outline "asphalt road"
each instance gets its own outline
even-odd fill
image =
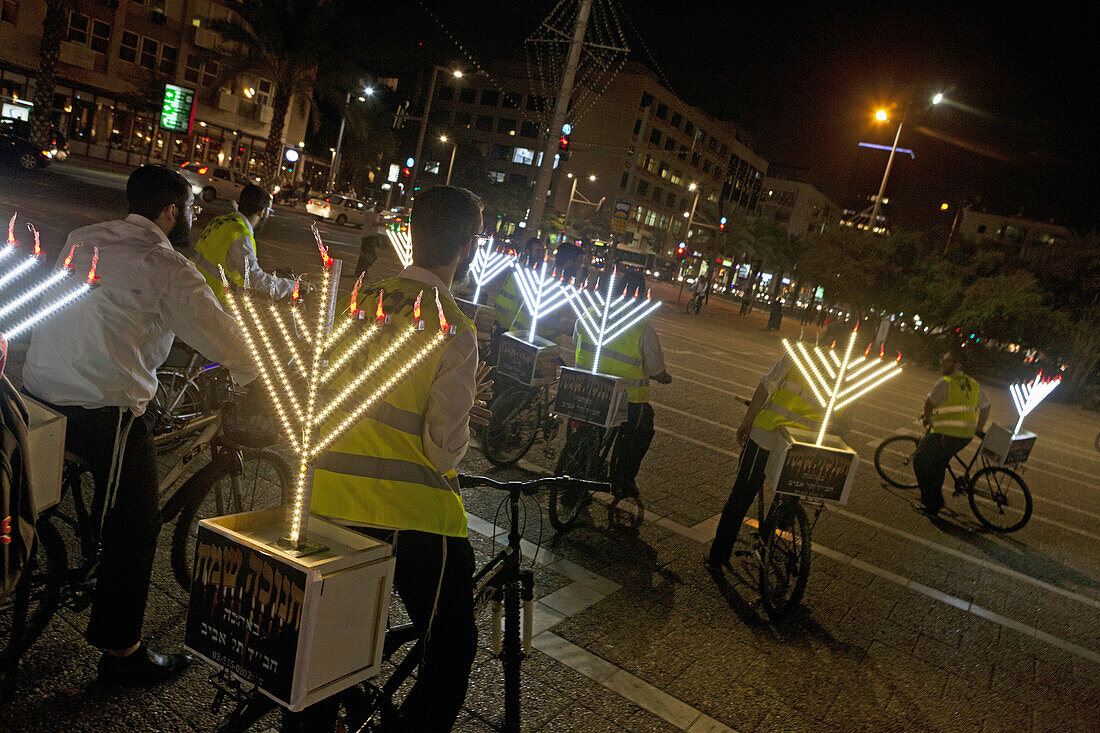
[[[760,609],[751,564],[735,559],[736,572],[716,583],[700,565],[731,483],[738,455],[734,431],[746,409],[736,398],[749,395],[781,350],[777,334],[764,330],[764,315],[738,316],[730,305],[713,299],[699,317],[685,316],[671,287],[655,284],[652,295],[667,302],[655,318],[674,383],[653,388],[657,433],[638,480],[650,516],[636,538],[610,532],[595,505],[592,524],[557,538],[531,505],[524,537],[538,545],[536,653],[525,665],[525,728],[533,730],[1095,730],[1100,706],[1100,455],[1092,445],[1100,427],[1100,414],[1053,402],[1041,404],[1025,425],[1040,436],[1024,472],[1036,501],[1029,525],[1007,537],[981,530],[963,497],[947,498],[948,510],[934,523],[910,509],[915,492],[884,488],[870,462],[875,446],[888,435],[909,431],[936,374],[916,366],[859,401],[851,444],[863,458],[849,504],[824,511],[813,529],[814,557],[803,609],[788,627],[773,627]],[[205,670],[196,670],[158,692],[104,692],[90,685],[95,655],[79,640],[84,614],[66,613],[30,655],[19,695],[0,723],[14,730],[165,730],[210,728]],[[69,229],[122,211],[121,176],[59,169],[32,176],[0,177],[0,219],[17,209],[39,225],[46,247],[58,249]],[[281,208],[260,238],[263,264],[310,271],[317,261],[306,216]],[[488,730],[501,716],[499,668],[481,650],[460,730]],[[183,599],[160,560],[147,625],[150,635],[166,644],[179,643]],[[499,497],[471,491],[465,496],[478,558],[485,558]],[[324,235],[350,271],[358,252],[358,230],[322,225]],[[495,474],[518,477],[553,468],[558,445],[535,444],[522,466]],[[1015,414],[1005,389],[989,388],[995,421],[1011,426]],[[492,470],[474,448],[460,469],[470,473]],[[383,253],[372,275],[385,276],[398,268],[392,253]],[[785,322],[783,335],[798,338],[799,325]]]

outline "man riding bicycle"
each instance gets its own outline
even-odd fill
[[[921,502],[913,507],[928,516],[935,516],[944,505],[942,490],[946,470],[952,457],[965,447],[977,434],[982,435],[991,410],[990,400],[976,380],[964,373],[965,353],[956,347],[945,353],[940,360],[943,378],[939,379],[925,400],[922,421],[928,430],[919,443],[913,455],[913,467],[921,493]]]

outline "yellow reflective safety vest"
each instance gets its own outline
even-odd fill
[[[960,373],[943,377],[948,387],[948,396],[944,403],[934,408],[932,416],[930,432],[949,436],[972,439],[975,435],[979,412],[978,404],[980,387],[976,380],[964,374]]]
[[[422,437],[430,390],[447,341],[474,326],[472,321],[463,315],[446,292],[440,296],[446,320],[458,330],[428,356],[354,426],[319,456],[315,466],[311,511],[316,514],[379,527],[412,530],[457,537],[467,537],[467,519],[458,486],[456,472],[440,473],[426,456]],[[387,348],[397,336],[414,324],[413,309],[416,297],[423,289],[422,312],[425,328],[400,349],[391,362],[359,390],[366,396],[438,332],[440,322],[433,288],[418,281],[394,278],[377,283],[361,293],[359,301],[370,314],[374,312],[380,289],[384,289],[383,308],[393,320],[370,346],[349,362],[349,366],[330,385],[333,395],[351,381],[355,375]],[[343,409],[336,411],[320,429],[320,436],[344,419],[359,402],[353,397]],[[347,345],[370,325],[369,316],[362,326],[352,326],[344,340]]]
[[[640,339],[646,322],[643,318],[600,349],[599,372],[623,378],[627,381],[628,401],[632,403],[649,403],[649,374],[644,371],[640,346]],[[583,328],[579,328],[575,356],[576,367],[591,369],[595,359],[596,348]]]
[[[229,281],[239,287],[243,287],[244,283],[243,273],[232,268],[228,260],[228,253],[232,243],[242,236],[247,237],[254,253],[256,249],[255,238],[248,224],[238,212],[217,217],[210,222],[204,230],[194,248],[195,252],[192,260],[216,296],[224,305],[226,301],[225,290],[217,266],[222,266]]]
[[[791,427],[819,431],[824,414],[824,408],[817,401],[810,386],[798,369],[792,364],[779,387],[769,397],[753,421],[753,427],[768,431],[776,430],[782,427]],[[838,417],[842,411],[834,410],[833,417]]]
[[[495,301],[495,322],[503,331],[518,330],[531,325],[528,319],[525,325],[522,320],[522,299],[519,293],[514,272],[510,271],[501,290],[498,294]]]

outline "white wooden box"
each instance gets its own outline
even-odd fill
[[[1022,430],[1018,433],[1014,433],[1010,430],[993,423],[987,430],[980,448],[982,456],[992,464],[997,466],[1016,465],[1026,462],[1038,436],[1030,431]]]
[[[377,674],[380,668],[394,565],[392,546],[322,519],[310,517],[307,538],[328,548],[323,551],[296,558],[275,545],[288,531],[288,508],[282,507],[200,521],[185,634],[185,647],[214,665],[227,668],[236,678],[256,686],[265,694],[294,712]]]
[[[25,394],[21,396],[28,410],[28,448],[30,452],[30,460],[28,471],[37,510],[40,512],[60,502],[67,418],[61,414]]]
[[[563,367],[555,401],[554,412],[580,421],[594,424],[606,428],[622,423],[626,419],[628,407],[628,398],[626,384],[622,378],[575,368]]]
[[[502,335],[498,357],[497,372],[527,386],[538,386],[554,381],[559,363],[559,348],[557,344],[536,335],[532,341],[527,341],[527,331],[510,331]]]
[[[765,470],[766,477],[777,493],[790,494],[813,500],[822,500],[846,504],[853,484],[858,464],[858,455],[837,436],[826,434],[820,446],[815,446],[818,432],[784,427],[779,429],[780,443],[770,454]]]

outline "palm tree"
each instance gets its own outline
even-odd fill
[[[353,6],[345,14],[338,10],[339,3],[332,0],[244,0],[237,9],[240,19],[211,23],[211,28],[220,32],[227,41],[236,45],[236,52],[223,59],[222,79],[232,80],[244,73],[256,74],[270,79],[274,85],[272,104],[273,114],[265,149],[261,155],[264,161],[264,184],[269,187],[276,173],[288,109],[292,98],[296,96],[303,111],[311,94],[320,66],[334,59],[339,33],[337,18],[354,12]]]
[[[45,0],[46,10],[40,47],[39,69],[37,75],[30,121],[30,134],[31,142],[40,149],[47,147],[50,139],[53,122],[54,107],[53,103],[56,84],[56,67],[60,54],[61,45],[67,27],[68,13],[75,4],[74,0]]]

